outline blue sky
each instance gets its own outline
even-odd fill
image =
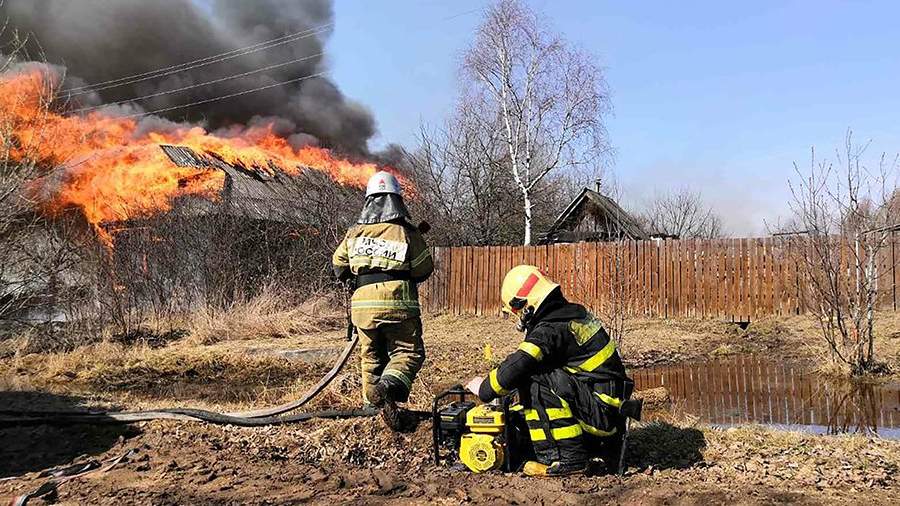
[[[608,120],[610,141],[617,154],[612,168],[627,203],[636,204],[671,186],[687,186],[699,190],[724,215],[729,232],[740,235],[764,233],[763,223],[786,213],[792,162],[808,163],[810,146],[815,145],[819,153],[832,154],[850,126],[858,139],[872,139],[871,155],[900,150],[898,79],[900,75],[900,2],[824,1],[685,2],[598,0],[567,1],[529,0],[568,40],[593,52],[605,68],[615,112]],[[459,56],[471,39],[487,0],[395,1],[336,0],[334,32],[327,46],[331,75],[347,95],[371,108],[380,129],[373,148],[392,142],[411,145],[420,122],[439,123],[455,99]]]
[[[869,152],[900,150],[900,78],[900,30],[896,27],[900,12],[899,2],[782,1],[778,2],[680,2],[564,1],[534,0],[529,3],[547,16],[551,23],[571,41],[595,53],[605,67],[615,112],[608,122],[610,140],[617,152],[613,169],[627,201],[639,202],[668,187],[686,185],[699,190],[724,214],[732,234],[764,233],[763,222],[787,213],[788,186],[793,161],[808,163],[810,145],[830,155],[851,126],[858,138],[874,140]],[[468,11],[487,4],[482,0],[369,2],[362,0],[338,0],[336,4],[336,29],[329,45],[332,73],[344,92],[370,107],[378,120],[380,133],[375,145],[387,142],[412,143],[419,121],[439,122],[454,100],[459,55],[469,42],[481,15]]]

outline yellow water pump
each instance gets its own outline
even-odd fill
[[[510,400],[507,398],[495,404],[476,404],[473,400],[475,396],[458,385],[438,395],[435,399],[432,412],[433,420],[434,454],[435,462],[440,465],[441,460],[452,460],[456,458],[472,472],[481,473],[496,470],[508,471],[515,468],[521,461],[521,455],[524,420],[520,411],[510,407]],[[454,402],[446,403],[447,398],[454,398]]]
[[[505,419],[503,411],[497,406],[483,404],[474,407],[466,413],[466,425],[471,432],[462,435],[460,440],[459,455],[461,461],[472,471],[478,473],[498,469],[503,465],[505,449],[500,436],[504,433]]]

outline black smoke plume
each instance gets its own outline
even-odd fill
[[[9,42],[14,33],[28,40],[26,50],[33,59],[37,55],[67,69],[67,80],[63,88],[98,83],[218,54],[304,30],[312,30],[333,22],[331,0],[5,0],[0,7],[0,19],[10,20],[3,37]],[[375,120],[365,107],[346,98],[334,83],[325,77],[317,77],[284,86],[162,114],[168,119],[204,122],[211,130],[275,118],[279,134],[298,144],[314,142],[348,154],[367,155],[367,141],[375,132]],[[209,81],[320,53],[330,31],[227,61],[159,78],[71,97],[73,108],[118,102]],[[322,55],[301,62],[245,77],[135,102],[143,111],[153,111],[303,77],[325,70]]]

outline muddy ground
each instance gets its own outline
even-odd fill
[[[725,430],[705,427],[669,410],[663,393],[653,392],[656,421],[633,427],[626,477],[572,477],[548,481],[497,473],[474,475],[434,466],[430,458],[430,423],[424,422],[411,434],[390,434],[379,419],[313,421],[282,427],[246,428],[162,421],[125,426],[21,427],[0,429],[0,478],[0,498],[30,491],[45,480],[38,473],[47,468],[91,459],[109,460],[131,450],[131,456],[107,473],[98,473],[61,485],[57,501],[64,504],[139,504],[460,503],[578,504],[605,501],[629,504],[718,503],[899,503],[900,442],[857,436],[813,436],[751,427]],[[186,405],[231,409],[275,403],[294,397],[325,372],[343,344],[340,329],[303,335],[254,336],[207,345],[176,341],[160,348],[100,342],[61,353],[8,353],[0,359],[0,404],[6,409],[66,410],[86,406],[140,407]],[[631,367],[748,351],[811,360],[818,352],[798,321],[769,322],[744,330],[719,322],[639,322],[624,346]],[[520,336],[503,320],[441,317],[425,321],[429,359],[415,385],[412,407],[426,409],[433,393],[484,370],[515,347]],[[351,407],[358,403],[356,361],[311,407]],[[879,346],[886,360],[897,362],[897,327],[882,328]]]

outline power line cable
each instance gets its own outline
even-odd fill
[[[312,29],[306,30],[215,55],[142,73],[60,91],[60,93],[73,97],[89,93],[128,85],[148,80],[162,77],[218,63],[261,51],[320,34],[332,27],[334,23],[330,23]]]
[[[159,114],[171,111],[219,101],[227,99],[273,88],[322,76],[326,74],[325,71],[289,80],[268,85],[238,92],[175,106],[168,107],[150,111],[121,116],[117,117],[131,118],[135,118]]]
[[[200,87],[240,78],[278,68],[279,68],[325,55],[321,52],[315,54],[273,65],[221,78],[194,84],[171,90],[164,91],[139,97],[93,106],[84,107],[68,111],[74,113],[93,111],[104,108],[108,106],[125,104],[131,102],[140,101],[181,92]]]

